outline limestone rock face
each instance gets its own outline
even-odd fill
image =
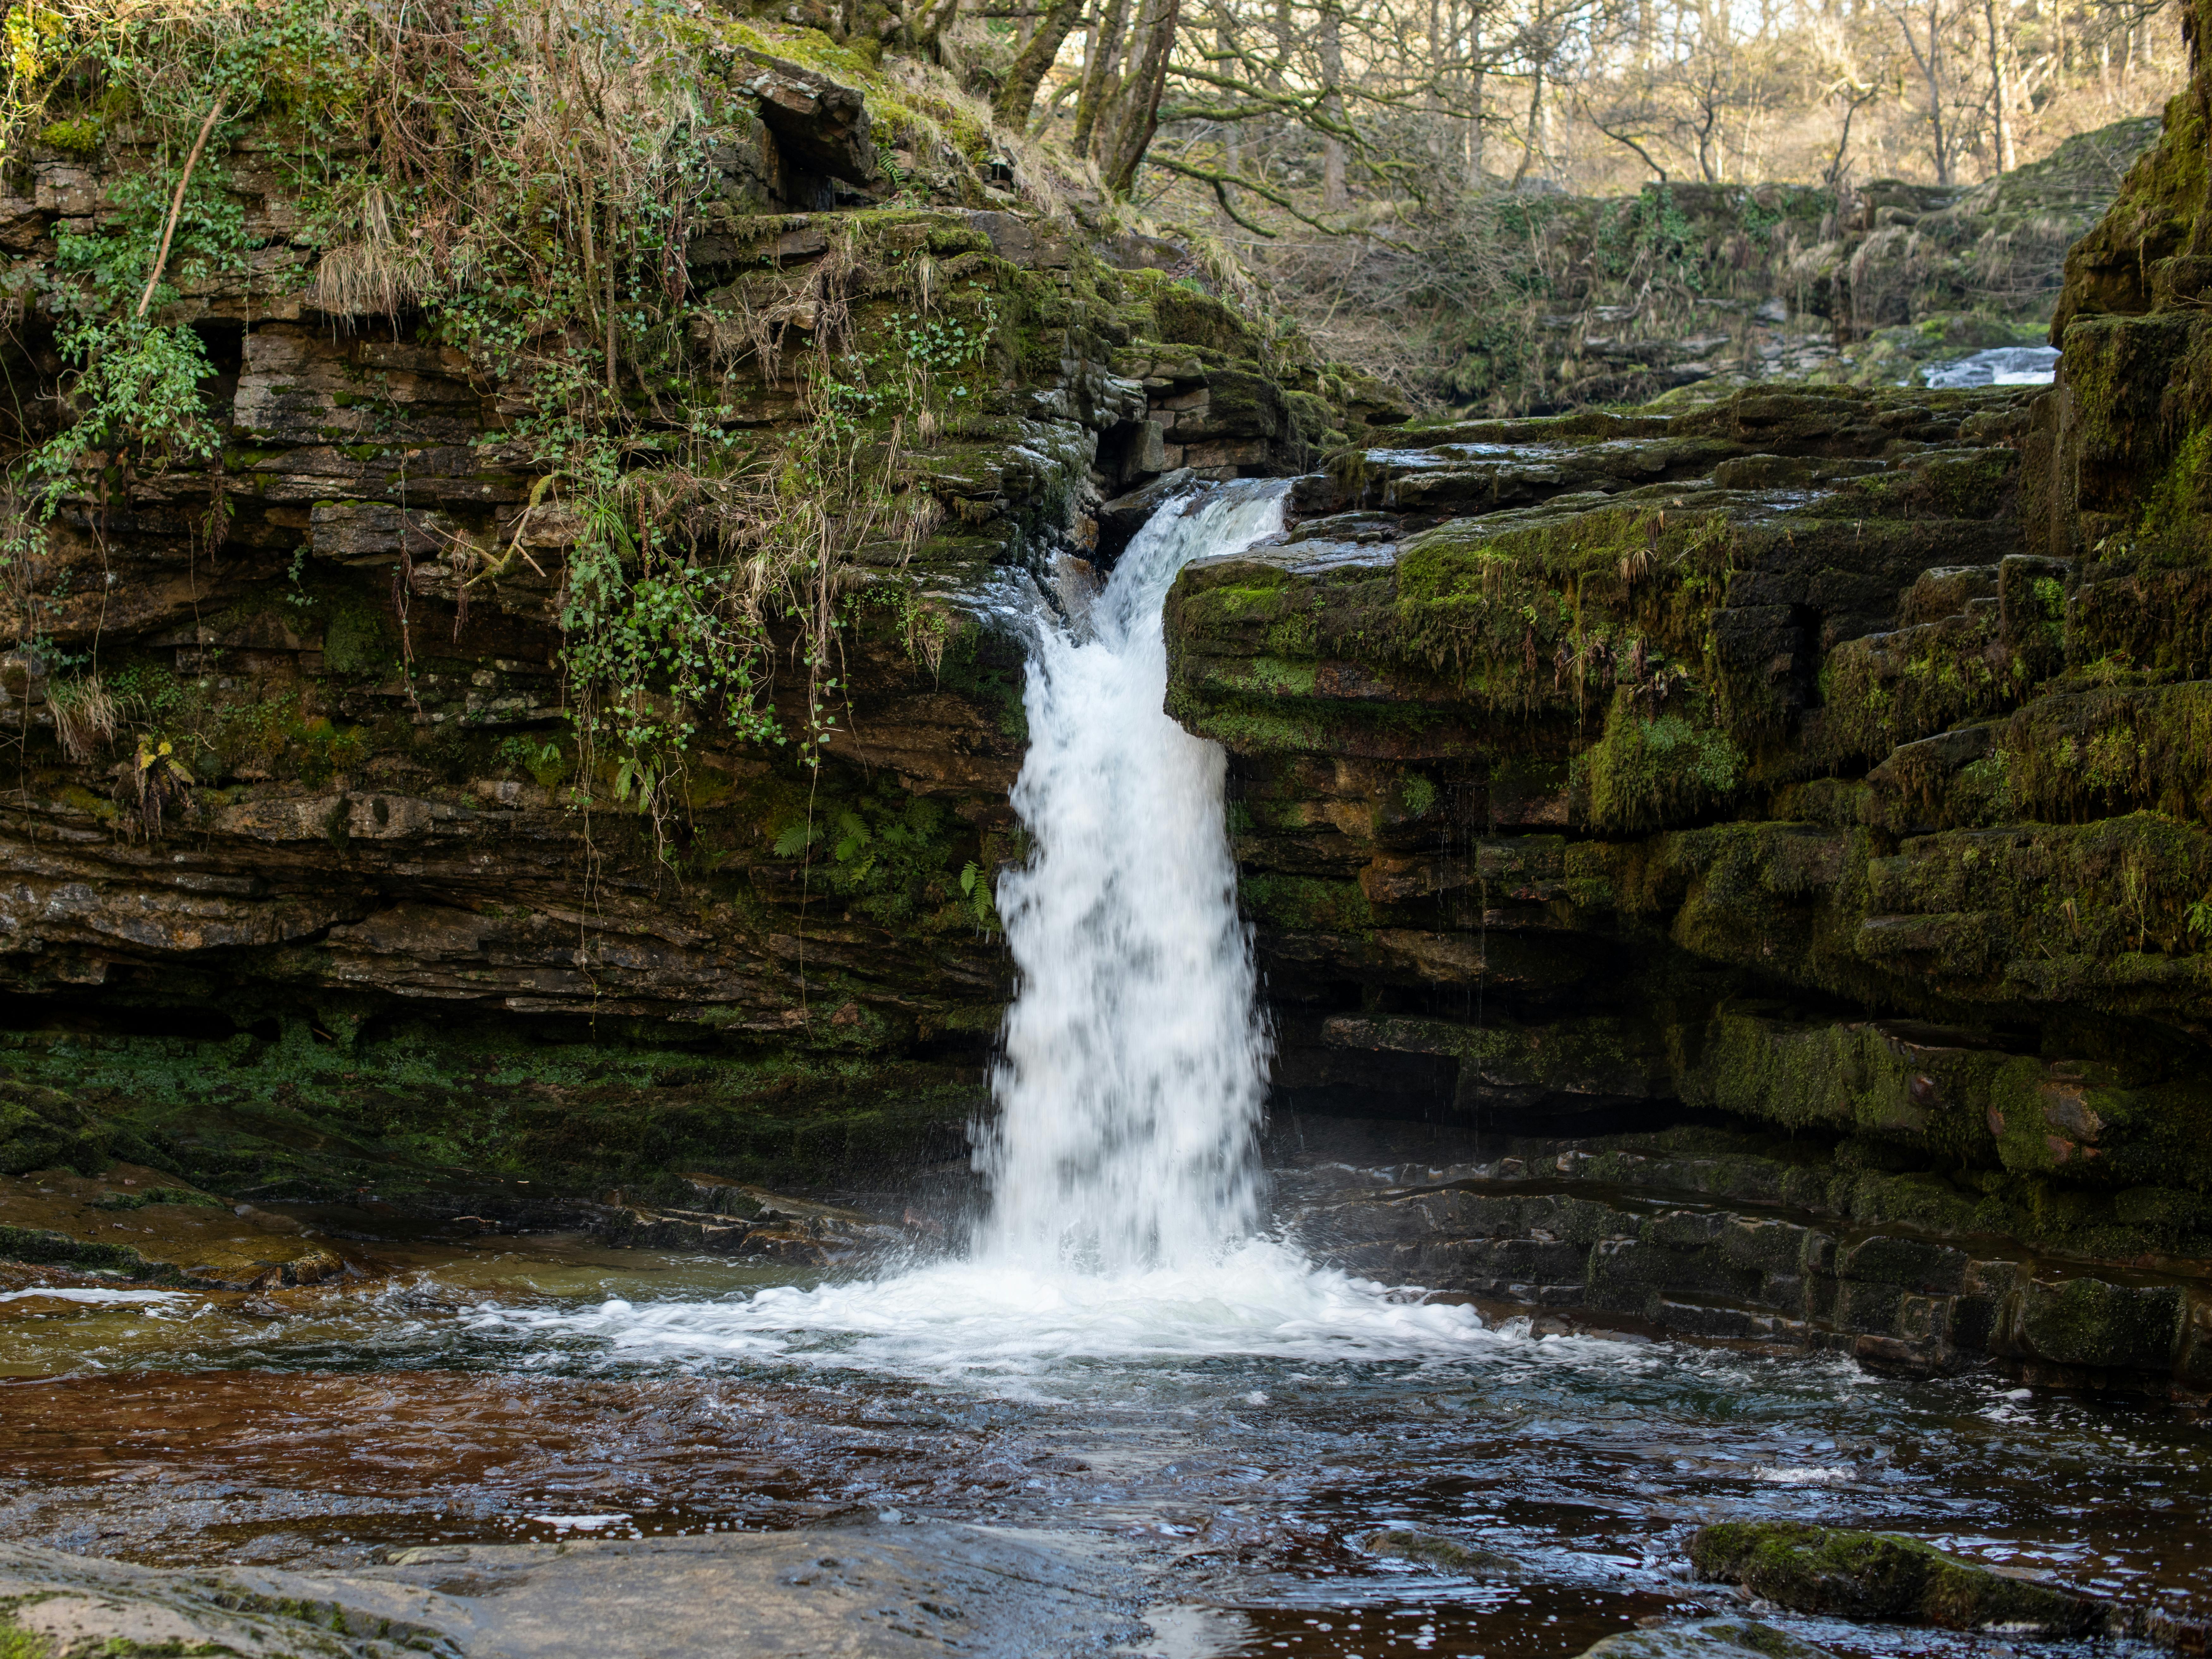
[[[1022,646],[1003,621],[1029,583],[1100,556],[1100,503],[1164,476],[1186,484],[1296,471],[1393,410],[1371,383],[1283,349],[1194,278],[1187,248],[1105,233],[1086,207],[1046,215],[953,146],[881,165],[882,100],[899,95],[850,53],[817,61],[804,33],[719,20],[698,33],[697,187],[676,267],[654,274],[678,313],[649,343],[608,367],[626,478],[767,478],[813,432],[817,343],[923,373],[911,343],[934,327],[963,343],[932,370],[958,392],[878,416],[858,452],[887,505],[838,525],[827,628],[811,662],[802,607],[770,591],[755,699],[668,712],[693,728],[646,791],[611,747],[581,743],[590,690],[575,677],[576,560],[610,533],[544,430],[558,396],[393,290],[384,310],[356,296],[273,155],[293,137],[251,125],[206,166],[246,240],[239,260],[191,260],[159,324],[191,329],[212,368],[198,410],[219,443],[210,465],[88,452],[66,477],[35,556],[0,601],[21,647],[0,657],[0,728],[33,756],[0,814],[0,993],[17,1012],[3,1042],[18,1088],[52,1106],[0,1121],[10,1166],[98,1173],[112,1157],[154,1161],[240,1199],[381,1194],[397,1202],[541,1219],[551,1195],[680,1212],[684,1169],[760,1181],[902,1180],[959,1160],[1012,974],[991,897],[998,870],[1021,850],[1006,799],[1024,750]],[[11,361],[35,444],[69,416],[55,235],[124,230],[119,201],[155,155],[119,128],[86,154],[40,155],[0,225],[31,299]],[[756,501],[700,533],[751,534]],[[661,693],[649,672],[626,690],[637,714]]]
[[[2212,807],[2187,731],[2202,679],[2185,615],[2134,619],[2170,669],[2119,672],[2087,631],[2094,566],[2054,554],[2037,424],[2065,392],[1879,391],[1753,389],[1680,414],[1580,415],[1396,429],[1298,485],[1297,522],[1276,544],[1188,568],[1168,601],[1171,713],[1228,748],[1241,888],[1277,1013],[1279,1113],[1423,1119],[1471,1139],[1452,1157],[1497,1170],[1501,1135],[1578,1158],[1694,1115],[1735,1132],[1811,1137],[1820,1164],[1667,1230],[1489,1175],[1470,1178],[1482,1219],[1419,1196],[1337,1206],[1314,1236],[1360,1271],[1737,1340],[1849,1346],[1875,1362],[1939,1368],[1997,1356],[2043,1375],[2109,1375],[2193,1392],[2193,1289],[2177,1277],[2143,1303],[2098,1265],[2212,1254],[2206,1030],[2212,1011]],[[1736,1260],[1717,1242],[1769,1203],[1939,1231],[1956,1260],[1888,1278],[1871,1246],[1771,1264]],[[1682,1176],[1614,1161],[1626,1188],[1676,1187]],[[2070,1255],[2077,1278],[2038,1278],[2030,1251]]]

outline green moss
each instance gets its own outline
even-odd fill
[[[780,1053],[671,1042],[665,1027],[633,1032],[601,1025],[590,1042],[550,1040],[528,1028],[405,1026],[366,1035],[343,1006],[310,1020],[287,1019],[276,1042],[243,1034],[219,1041],[16,1033],[0,1052],[17,1076],[61,1085],[44,1095],[96,1129],[98,1169],[120,1157],[178,1172],[202,1189],[258,1198],[333,1198],[366,1185],[398,1204],[430,1206],[495,1183],[526,1178],[539,1198],[653,1182],[693,1166],[763,1182],[819,1182],[932,1153],[980,1103],[979,1090],[964,1069],[837,1056],[833,1049],[864,1037],[859,1018],[834,1024],[843,994],[825,982],[817,1053],[784,1039]]]
[[[2185,1296],[2178,1285],[2122,1285],[2095,1278],[2076,1277],[2054,1288],[2045,1285],[2032,1286],[2021,1314],[2022,1333],[2037,1353],[2057,1363],[2100,1369],[2164,1367],[2172,1364],[2185,1312]]]
[[[175,1168],[163,1154],[130,1128],[83,1106],[63,1089],[43,1087],[0,1078],[0,1174],[21,1176],[39,1169],[68,1167],[89,1178],[120,1158],[168,1170]]]
[[[1653,713],[1650,702],[1627,688],[1616,691],[1601,740],[1577,758],[1577,783],[1588,792],[1589,824],[1603,832],[1632,831],[1678,825],[1717,811],[1732,799],[1747,773],[1747,757],[1728,736],[1706,724],[1707,700],[1692,687],[1678,690],[1662,712]]]
[[[1738,545],[1735,528],[1723,514],[1610,507],[1538,526],[1499,533],[1478,520],[1456,521],[1409,539],[1399,556],[1394,630],[1376,644],[1382,653],[1453,672],[1471,701],[1486,707],[1586,711],[1593,694],[1611,686],[1640,638],[1693,661],[1705,653],[1707,612],[1718,602]],[[1662,656],[1646,659],[1650,672],[1665,668]]]
[[[2027,675],[1999,638],[1999,617],[1986,607],[1921,626],[1845,641],[1832,652],[1823,666],[1820,688],[1823,712],[1817,746],[1823,757],[1837,763],[1879,759],[1899,746],[1944,732],[1966,721],[2004,713],[2027,693]]]
[[[333,605],[325,625],[325,660],[329,672],[343,676],[382,678],[398,672],[402,665],[401,642],[387,613],[366,599],[356,599]]]
[[[98,155],[102,143],[102,129],[99,121],[92,118],[76,118],[54,122],[41,129],[37,140],[41,143],[81,158],[89,159]]]
[[[46,1263],[83,1270],[119,1273],[136,1279],[162,1283],[179,1282],[180,1277],[173,1267],[150,1261],[133,1247],[81,1241],[58,1231],[0,1225],[0,1259],[28,1263]]]
[[[1695,1063],[1680,1079],[1684,1101],[1792,1127],[1833,1127],[1911,1146],[1956,1164],[1991,1161],[1995,1153],[1987,1124],[1996,1078],[2009,1057],[1984,1048],[1905,1044],[1871,1023],[1795,1026],[1752,1014],[1723,1012],[1706,1030]]]
[[[2183,820],[2212,826],[2212,684],[2194,684],[2136,690],[2091,690],[2042,698],[2016,712],[2005,728],[2003,744],[2011,797],[2026,817],[2073,823],[2137,809],[2151,809]]]
[[[1298,932],[1363,933],[1372,930],[1376,921],[1370,902],[1356,882],[1274,873],[1249,875],[1240,883],[1239,896],[1245,911],[1262,925]]]
[[[1392,1052],[1448,1055],[1460,1062],[1462,1078],[1478,1080],[1484,1090],[1553,1091],[1565,1098],[1645,1098],[1668,1092],[1668,1058],[1652,1024],[1641,1018],[1577,1013],[1526,1026],[1500,1014],[1486,1018],[1480,1026],[1445,1020],[1395,1017],[1361,1021],[1361,1036],[1346,1041]]]
[[[1965,979],[2002,962],[2007,991],[2035,1000],[2081,998],[2124,1004],[2132,986],[2151,988],[2163,975],[2181,989],[2191,981],[2201,945],[2191,922],[2191,908],[2212,885],[2212,832],[2154,812],[2137,812],[2078,826],[2035,825],[2008,832],[1948,831],[1911,839],[1899,857],[1869,865],[1870,906],[1879,915],[1929,917],[1972,915],[1987,919],[2000,954],[1987,963],[1936,963],[1936,972]]]
[[[1871,1620],[1910,1620],[1965,1630],[2000,1625],[2051,1635],[2081,1635],[2103,1627],[2105,1604],[2052,1587],[2002,1575],[1901,1535],[1827,1528],[1795,1521],[1726,1522],[1701,1528],[1690,1540],[1690,1555],[1699,1577],[1739,1583],[1756,1595],[1794,1611]]]

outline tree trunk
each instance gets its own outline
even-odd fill
[[[1242,176],[1243,152],[1240,125],[1233,120],[1222,123],[1223,171],[1228,174]],[[1222,66],[1236,64],[1240,79],[1243,69],[1237,36],[1231,27],[1225,9],[1218,14],[1221,21],[1216,26],[1216,48]],[[1218,210],[1223,219],[1231,225],[1234,222],[1231,211],[1236,201],[1235,186],[1221,185]]]
[[[1466,143],[1467,182],[1470,188],[1480,188],[1485,180],[1485,70],[1483,63],[1481,34],[1482,10],[1479,1],[1470,10],[1469,39],[1469,88],[1468,101]]]
[[[1334,0],[1322,0],[1318,32],[1318,50],[1322,76],[1321,108],[1325,117],[1334,125],[1343,122],[1341,17]],[[1325,136],[1323,151],[1323,206],[1326,210],[1340,211],[1350,206],[1346,181],[1346,151],[1340,137],[1333,131]]]
[[[1427,40],[1429,58],[1427,81],[1423,97],[1423,107],[1429,118],[1425,145],[1434,163],[1441,173],[1447,152],[1447,125],[1443,112],[1443,86],[1447,57],[1442,0],[1428,0]]]
[[[1170,59],[1179,18],[1180,0],[1150,0],[1134,46],[1141,46],[1141,54],[1122,86],[1119,117],[1104,175],[1109,190],[1125,198],[1133,191],[1135,177],[1157,129],[1159,101]]]
[[[1945,186],[1952,183],[1949,148],[1942,105],[1941,39],[1939,22],[1940,3],[1932,0],[1929,9],[1929,52],[1927,65],[1935,167],[1937,185]]]
[[[1037,89],[1081,15],[1084,0],[1056,0],[1018,55],[994,105],[994,113],[1000,124],[1018,134],[1024,130]]]
[[[2010,111],[2012,91],[2009,60],[2010,44],[2006,10],[2007,0],[1984,0],[1988,30],[1992,99],[1999,168],[2004,172],[2012,171],[2018,164]]]
[[[1546,20],[1543,0],[1537,0],[1531,27],[1532,48],[1531,94],[1522,152],[1511,181],[1516,189],[1525,180],[1539,153],[1546,69],[1548,57],[1548,44],[1545,38]]]
[[[1073,146],[1078,155],[1091,155],[1099,114],[1108,95],[1110,78],[1121,49],[1128,0],[1100,0],[1099,18],[1092,26],[1084,77],[1076,113]]]

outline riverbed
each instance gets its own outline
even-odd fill
[[[1536,1328],[1318,1271],[1263,1241],[1216,1268],[1116,1279],[971,1267],[950,1256],[845,1275],[595,1245],[580,1237],[431,1237],[346,1245],[352,1277],[254,1297],[151,1290],[81,1274],[33,1275],[0,1303],[0,1536],[152,1564],[350,1567],[407,1547],[958,1522],[1091,1539],[1140,1572],[1152,1633],[1132,1650],[1206,1654],[1567,1656],[1642,1621],[1733,1608],[1732,1592],[1688,1578],[1682,1542],[1694,1526],[1726,1518],[1782,1516],[1908,1531],[1961,1554],[2133,1601],[2201,1605],[2207,1594],[2212,1462],[2196,1414],[2124,1400],[2027,1392],[1994,1373],[1930,1381],[1879,1376],[1840,1357],[1787,1357]],[[1780,1617],[1801,1634],[1846,1654],[2001,1653],[2012,1641]],[[1384,1528],[1413,1528],[1490,1553],[1480,1567],[1446,1571],[1362,1547]]]

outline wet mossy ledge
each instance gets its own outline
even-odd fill
[[[2196,725],[2204,667],[2117,668],[2084,601],[2096,572],[2038,540],[2053,509],[2036,425],[2053,392],[2008,387],[1972,392],[1765,387],[1693,410],[1406,427],[1299,483],[1294,526],[1278,543],[1190,567],[1168,600],[1171,712],[1231,750],[1231,823],[1279,1030],[1276,1118],[1306,1126],[1359,1115],[1429,1127],[1382,1135],[1371,1154],[1408,1164],[1382,1193],[1329,1192],[1310,1222],[1315,1248],[1358,1270],[1604,1322],[1784,1347],[1840,1346],[1872,1363],[1929,1370],[2002,1361],[2036,1380],[2204,1395],[2212,1218],[2212,813]],[[1788,1263],[1731,1255],[1764,1215],[1795,1231]],[[1865,1264],[1941,1243],[1943,1264],[1893,1282]],[[1468,1195],[1474,1210],[1399,1195],[1425,1184]],[[1717,1137],[1693,1158],[1665,1137]]]
[[[1938,1370],[1999,1361],[2035,1381],[2206,1396],[2212,1250],[2212,805],[2203,708],[2212,688],[2212,573],[2193,472],[2212,414],[2195,399],[2193,250],[2204,132],[2185,98],[2101,226],[2075,251],[2052,329],[2065,355],[2054,387],[1751,386],[1703,404],[1410,425],[1338,451],[1294,489],[1291,528],[1274,543],[1187,568],[1168,600],[1170,713],[1231,750],[1231,829],[1278,1028],[1277,1147],[1304,1175],[1314,1248],[1360,1270],[1572,1317],[1778,1347],[1840,1346],[1874,1364]],[[1376,1123],[1346,1156],[1398,1165],[1364,1194],[1313,1152],[1363,1114]]]

